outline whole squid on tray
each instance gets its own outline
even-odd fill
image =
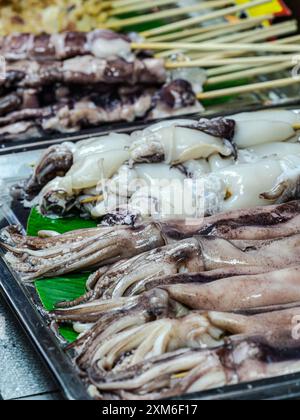
[[[195,367],[201,368],[202,374],[211,374],[209,359],[213,355],[236,355],[234,349],[244,349],[236,360],[242,361],[249,367],[253,364],[253,360],[263,362],[264,358],[258,357],[265,350],[266,362],[252,365],[250,376],[240,377],[242,381],[261,379],[268,370],[271,376],[289,373],[299,368],[299,340],[293,337],[294,319],[299,316],[299,305],[290,308],[278,310],[267,308],[261,313],[247,316],[238,314],[208,311],[194,312],[180,315],[173,310],[163,317],[152,321],[142,311],[137,314],[134,309],[123,313],[112,313],[101,318],[85,332],[69,347],[74,349],[76,353],[75,363],[90,384],[95,386],[88,389],[100,397],[102,392],[111,392],[119,394],[120,390],[134,390],[134,394],[142,395],[148,386],[157,393],[157,398],[165,397],[166,388],[145,373],[156,366],[158,360],[173,361],[173,352],[176,352],[177,371],[178,377],[183,381],[176,381],[178,386],[184,384],[184,380],[190,369],[188,361],[177,356],[186,353],[190,354]],[[205,358],[202,363],[195,350],[201,351]],[[171,391],[175,394],[179,392],[177,387]],[[209,387],[219,386],[213,381]],[[163,371],[164,381],[166,372],[158,362]],[[198,391],[207,389],[199,387]],[[207,371],[202,371],[206,365]]]
[[[122,218],[122,214],[138,215],[144,218],[151,217],[195,217],[204,210],[207,215],[229,210],[283,202],[297,198],[299,193],[300,144],[294,143],[283,143],[295,138],[298,119],[298,115],[289,111],[265,111],[212,120],[175,120],[160,123],[126,137],[126,144],[121,144],[111,158],[111,166],[108,172],[105,167],[106,155],[103,145],[109,143],[110,136],[90,140],[87,144],[67,145],[62,146],[65,153],[73,154],[73,165],[65,168],[65,175],[57,171],[54,158],[52,176],[49,164],[46,168],[48,175],[47,179],[40,176],[44,168],[42,163],[38,165],[28,185],[27,192],[31,193],[33,185],[38,192],[46,184],[37,200],[43,213],[64,215],[78,210],[99,219],[107,216],[111,223],[114,218],[121,223],[135,218],[126,217]],[[186,208],[177,210],[175,196],[183,196],[188,187],[194,200],[192,213],[186,213]],[[150,162],[154,168],[156,183],[149,182],[145,173]],[[259,136],[254,136],[253,127],[259,125]],[[253,176],[254,172],[262,180],[258,184]],[[179,179],[175,169],[181,173],[180,183],[173,183]],[[47,162],[51,156],[51,151],[46,151]],[[86,149],[83,156],[76,151]],[[198,190],[199,181],[203,187]],[[169,211],[165,211],[167,202]],[[141,162],[148,163],[142,167]],[[132,179],[136,181],[133,188]],[[170,176],[166,175],[169,168]]]
[[[156,249],[116,264],[104,270],[100,269],[89,278],[88,285],[93,287],[86,294],[74,302],[75,306],[79,302],[91,301],[99,298],[106,299],[137,295],[152,287],[158,286],[162,284],[193,283],[207,283],[224,278],[237,277],[249,278],[255,274],[260,274],[300,263],[299,251],[300,235],[295,235],[284,239],[269,241],[227,241],[223,239],[211,237],[196,237],[192,239],[180,241],[162,248]],[[71,301],[65,306],[72,306]],[[200,273],[195,275],[189,273]]]
[[[169,244],[171,251],[177,250],[178,244],[172,244],[173,241],[178,241],[195,236],[218,236],[225,239],[234,240],[265,240],[277,238],[284,238],[299,233],[299,202],[295,201],[286,204],[232,212],[206,218],[198,222],[194,221],[191,225],[180,222],[157,223],[153,222],[134,227],[127,227],[119,226],[108,228],[102,227],[75,231],[60,235],[49,232],[44,232],[44,238],[28,237],[19,234],[14,227],[1,231],[0,242],[1,246],[8,251],[6,257],[14,268],[25,278],[34,279],[40,276],[52,276],[87,269],[93,269],[133,257]],[[199,242],[190,238],[187,242],[183,241],[176,258],[180,265],[180,252],[187,262],[187,256],[197,255],[194,250],[200,249]],[[224,246],[236,255],[240,255],[241,250],[227,242],[223,241]],[[222,243],[221,239],[212,239],[212,241],[206,240],[206,248],[211,244]],[[285,258],[284,254],[280,257],[275,248],[275,254],[270,258]],[[203,265],[203,261],[199,263]]]
[[[228,117],[208,121],[204,119],[198,121],[172,121],[159,123],[148,128],[141,133],[138,132],[133,134],[134,141],[131,147],[131,156],[134,161],[148,161],[166,160],[167,163],[174,164],[187,160],[210,156],[213,152],[209,147],[209,139],[204,136],[201,142],[195,137],[189,136],[187,129],[193,127],[195,131],[199,130],[209,135],[222,138],[233,143],[239,149],[243,149],[255,146],[261,144],[276,142],[284,142],[294,137],[296,133],[293,127],[293,125],[299,122],[299,116],[291,111],[259,111],[261,112],[244,113]],[[191,142],[190,150],[186,150],[186,143]],[[220,152],[216,149],[214,152]]]
[[[203,391],[228,385],[234,385],[246,382],[286,375],[299,372],[300,366],[298,348],[282,353],[280,349],[266,345],[263,338],[229,342],[221,348],[208,350],[198,349],[184,349],[162,355],[128,368],[119,372],[113,372],[107,375],[95,366],[89,370],[90,394],[97,399],[154,400],[190,393]]]
[[[197,310],[232,311],[245,311],[272,306],[276,307],[300,302],[299,281],[299,265],[258,274],[229,276],[215,280],[198,274],[187,274],[180,277],[174,276],[173,283],[164,285],[164,277],[160,284],[156,284],[156,288],[137,296],[125,297],[115,297],[111,299],[99,299],[88,302],[79,303],[75,306],[58,308],[53,314],[56,320],[74,322],[83,322],[88,323],[95,322],[102,316],[103,312],[125,311],[133,307],[145,306],[145,302],[151,303],[151,292],[161,293],[166,292],[172,302],[177,302],[176,310],[181,311],[182,304],[185,308]]]
[[[111,136],[121,136],[117,134],[111,134],[110,136],[106,136],[90,140],[87,142],[81,142],[74,145],[63,145],[64,151],[68,146],[73,154],[74,165],[70,168],[66,168],[66,173],[64,178],[58,178],[53,189],[65,190],[65,182],[73,189],[66,189],[66,193],[70,195],[78,190],[82,190],[97,186],[102,177],[109,178],[117,173],[123,163],[131,158],[130,148],[134,137],[124,134],[123,137],[127,139],[127,144],[121,143],[115,152],[110,161],[112,165],[111,173],[107,173],[101,169],[105,155],[105,145],[109,144]],[[192,158],[183,159],[183,163],[187,160],[200,158],[204,156],[206,157],[216,152],[229,156],[232,154],[232,145],[228,143],[224,146],[224,139],[225,131],[220,131],[214,135],[210,135],[200,130],[194,130],[187,128],[184,132],[186,135],[184,142],[180,147],[181,152],[188,153],[190,149],[195,149],[195,145],[202,141],[204,145],[205,150],[200,148],[199,152],[191,154]],[[40,188],[44,186],[38,181],[40,172],[43,170],[43,165],[38,165],[30,183],[36,180]],[[178,120],[178,124],[189,125],[196,123],[189,120]],[[57,177],[55,160],[53,158],[53,179]],[[120,164],[119,154],[126,153],[126,158]],[[71,178],[81,180],[80,185],[73,185]],[[82,165],[86,171],[76,172]],[[47,187],[45,191],[49,191],[52,187]],[[209,126],[209,121],[206,121],[205,126]],[[49,151],[45,153],[49,156]],[[232,135],[230,130],[229,135]]]
[[[167,290],[170,298],[193,309],[225,311],[235,311],[246,310],[251,308],[294,303],[300,301],[299,286],[299,266],[248,276],[238,276],[231,278],[227,278],[206,284],[197,283],[177,284],[162,286],[163,290]],[[226,289],[230,286],[230,292]]]

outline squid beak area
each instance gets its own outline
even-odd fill
[[[97,195],[99,196],[95,196],[87,198],[86,198],[80,201],[80,203],[81,205],[86,204],[98,203],[104,201],[104,196],[102,195]]]
[[[260,198],[273,202],[279,199],[284,193],[288,187],[288,186],[287,182],[282,182],[274,187],[273,189],[267,192],[260,194]]]

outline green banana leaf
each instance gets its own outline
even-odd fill
[[[57,303],[64,301],[68,301],[73,300],[83,295],[86,290],[85,286],[89,273],[82,274],[72,274],[60,277],[37,280],[35,284],[36,289],[43,306],[46,310],[50,311],[54,309]],[[27,234],[31,236],[37,236],[40,230],[53,230],[60,233],[64,233],[70,231],[83,228],[95,227],[97,224],[95,221],[76,218],[52,219],[41,215],[36,208],[33,208],[28,219]],[[72,342],[77,338],[78,334],[73,330],[71,326],[62,326],[60,329],[60,333],[67,341]]]
[[[74,230],[88,228],[92,228],[97,226],[97,222],[90,219],[86,220],[79,217],[57,218],[51,218],[43,216],[37,209],[38,208],[33,208],[29,216],[27,224],[27,234],[30,236],[38,236],[38,232],[42,230],[50,230],[55,231],[61,234]]]

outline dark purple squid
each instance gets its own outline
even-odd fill
[[[198,224],[188,225],[170,222],[161,224],[151,223],[131,228],[127,227],[95,228],[76,231],[66,234],[48,238],[33,238],[20,235],[14,229],[10,228],[3,231],[0,236],[0,246],[8,251],[6,258],[15,270],[19,272],[24,279],[31,280],[41,277],[54,276],[86,269],[90,270],[136,256],[148,251],[182,239],[200,235],[218,236],[227,239],[254,241],[278,238],[283,238],[300,233],[300,201],[295,201],[287,204],[234,212],[217,216],[206,218]],[[229,245],[224,241],[224,245],[227,249]],[[207,238],[206,243],[210,243]]]
[[[61,303],[59,307],[68,307],[97,299],[107,299],[138,295],[149,289],[163,285],[194,283],[199,284],[232,277],[260,274],[300,263],[300,235],[294,235],[290,237],[268,241],[227,241],[223,239],[212,237],[197,237],[177,242],[117,263],[110,268],[97,270],[88,280],[87,285],[89,290],[85,295],[72,302]]]

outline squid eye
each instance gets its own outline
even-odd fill
[[[227,188],[224,198],[225,202],[226,201],[230,199],[233,195],[233,193],[228,189]]]

